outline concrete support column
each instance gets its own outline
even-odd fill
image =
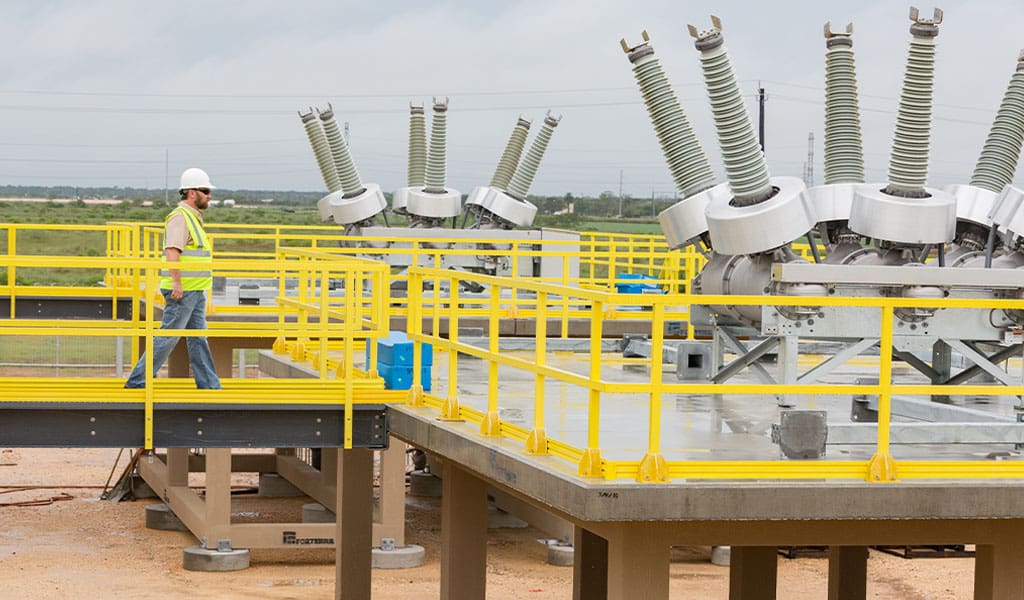
[[[205,548],[213,550],[218,548],[218,541],[224,539],[230,539],[231,497],[230,483],[231,479],[231,448],[207,448],[206,453],[205,510],[206,539]]]
[[[573,531],[573,600],[605,600],[608,596],[608,541],[598,535],[580,526],[574,526]]]
[[[868,549],[864,546],[830,546],[829,551],[828,600],[866,600],[866,588]]]
[[[455,462],[446,462],[442,486],[442,544],[441,553],[440,596],[442,600],[485,600],[486,592],[487,489],[487,485],[483,480],[462,469]]]
[[[321,450],[320,471],[322,474],[324,484],[328,487],[337,487],[337,475],[340,471],[338,469],[338,465],[339,457],[346,451],[335,448],[325,448]]]
[[[611,600],[632,600],[638,598],[649,600],[669,600],[669,572],[670,546],[668,541],[661,535],[656,526],[645,523],[629,523],[621,526],[615,534],[608,537],[608,557],[607,598]]]
[[[777,567],[778,559],[776,546],[748,546],[744,547],[732,546],[731,550],[730,571],[729,600],[775,600],[777,583]]]
[[[209,343],[217,375],[222,379],[233,378],[233,351],[234,347],[230,341],[222,338],[207,338]],[[190,378],[190,365],[188,356],[186,340],[183,336],[167,359],[168,376],[172,378]]]
[[[219,378],[224,379],[228,379],[233,377],[233,346],[226,340],[219,338],[208,338],[208,342],[210,346],[216,372]]]
[[[397,547],[405,547],[405,485],[406,445],[395,438],[391,438],[388,450],[381,451],[380,478],[380,518],[382,537],[389,537],[394,539]],[[380,545],[380,540],[375,538],[374,545]]]
[[[1024,540],[976,546],[975,583],[974,600],[1007,600],[1024,598]]]
[[[188,485],[189,467],[189,449],[185,448],[168,448],[166,455],[167,477],[167,485],[171,487]],[[148,460],[144,455],[141,460]]]
[[[186,378],[190,377],[190,367],[186,345],[186,341],[183,337],[179,341],[168,357],[167,363],[168,377],[173,378]],[[218,370],[218,376],[220,375]]]
[[[335,506],[336,522],[336,567],[335,600],[369,600],[371,596],[371,562],[373,497],[373,451],[368,449],[352,449],[339,452],[336,468],[338,487]]]

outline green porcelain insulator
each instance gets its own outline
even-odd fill
[[[548,112],[537,135],[526,154],[523,158],[511,180],[507,189],[508,193],[515,198],[525,201],[551,137],[561,118]]]
[[[311,108],[308,113],[298,112],[305,129],[316,159],[323,179],[328,192],[332,193],[341,190],[341,184],[335,166],[329,145],[322,128]]]
[[[424,183],[427,155],[425,118],[423,104],[417,105],[410,104],[410,117],[409,130],[407,187],[422,187]]]
[[[346,197],[358,195],[365,190],[352,159],[348,146],[343,137],[336,122],[330,103],[327,109],[320,112],[320,117],[338,175],[341,183],[341,187]]]
[[[864,183],[864,161],[852,36],[853,30],[852,24],[848,25],[845,33],[831,32],[830,23],[825,23],[826,48],[826,87],[824,153],[824,184]]]
[[[936,39],[942,18],[941,10],[935,9],[935,18],[931,20],[920,19],[916,8],[911,8],[910,18],[913,22],[910,28],[911,38],[890,159],[888,185],[884,191],[891,195],[907,197],[925,197],[929,194],[924,189],[927,176],[932,115]]]
[[[525,144],[528,132],[531,126],[531,121],[524,116],[520,115],[507,143],[489,186],[503,190],[507,189],[519,163]]]
[[[433,115],[430,136],[430,144],[426,167],[424,184],[426,192],[435,193],[444,193],[446,181],[446,151],[448,98],[440,99],[434,98]]]
[[[1011,78],[1010,82],[985,143],[970,182],[973,185],[999,194],[1013,179],[1020,156],[1024,139],[1024,49],[1018,57],[1017,69]]]
[[[689,26],[690,33],[696,38],[695,46],[701,52],[701,64],[708,93],[728,181],[734,196],[733,204],[737,206],[749,206],[765,201],[773,195],[774,191],[770,182],[767,164],[759,144],[732,68],[721,31],[721,21],[716,17],[712,17],[713,29],[699,33],[695,27]]]
[[[676,187],[681,196],[688,197],[715,185],[713,171],[683,109],[669,83],[649,41],[649,35],[645,30],[642,35],[644,43],[631,48],[623,38],[620,43],[633,66],[633,72]]]

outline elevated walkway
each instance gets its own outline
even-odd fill
[[[373,523],[373,448],[383,448],[389,435],[443,459],[442,544],[442,598],[460,600],[486,597],[486,493],[490,486],[573,523],[576,554],[574,581],[577,598],[668,598],[669,548],[674,545],[732,545],[731,598],[775,599],[775,547],[811,545],[832,547],[830,599],[864,599],[867,545],[976,544],[976,598],[1020,598],[1024,582],[1024,466],[1008,443],[893,445],[893,397],[942,398],[1000,417],[1013,416],[1024,385],[933,385],[895,367],[893,316],[897,308],[1024,309],[1022,300],[770,298],[771,305],[859,306],[879,314],[878,356],[863,356],[814,383],[766,384],[741,377],[724,384],[677,380],[661,361],[669,322],[686,322],[693,299],[673,288],[685,278],[679,257],[671,258],[665,293],[638,295],[612,292],[618,261],[602,284],[494,277],[415,265],[404,275],[408,297],[392,298],[390,268],[337,251],[277,248],[273,256],[223,259],[213,267],[228,274],[255,273],[280,282],[273,306],[213,307],[210,330],[201,333],[223,348],[272,348],[262,355],[283,364],[282,378],[226,381],[223,392],[193,391],[190,381],[152,379],[145,390],[119,390],[119,378],[0,378],[0,407],[15,425],[0,425],[0,446],[131,444],[149,450],[168,449],[139,465],[144,476],[209,550],[245,543],[255,547],[334,546],[337,550],[337,598],[369,598],[370,550],[396,521]],[[124,269],[111,275],[109,293],[132,298],[132,310],[105,320],[63,321],[19,316],[17,305],[27,292],[8,276],[9,318],[0,320],[0,336],[131,337],[133,357],[153,335],[198,333],[158,331],[153,293],[159,263],[150,255],[129,253]],[[289,529],[235,525],[230,520],[231,447],[277,447],[273,455],[247,461],[276,469],[338,515],[337,524],[288,524]],[[832,424],[848,420],[852,396],[874,396],[878,422],[865,443],[830,446],[822,459],[787,460],[766,435],[785,409],[824,411]],[[395,317],[404,318],[413,347],[410,390],[385,390],[378,375],[376,339],[388,334]],[[603,348],[612,322],[646,323],[653,358],[623,358]],[[110,259],[15,257],[0,262],[11,270],[57,264],[103,269]],[[508,320],[533,321],[532,349],[503,351],[500,336]],[[187,489],[191,447],[204,447],[207,488],[204,500]],[[587,347],[570,355],[549,341],[568,338],[569,322],[585,323]],[[387,445],[389,489],[401,488],[405,462],[398,443]],[[318,469],[288,451],[299,446],[325,449]],[[423,344],[431,344],[435,355],[430,392],[424,392]],[[765,304],[766,297],[704,297],[700,303]],[[468,340],[464,326],[471,319],[487,323]],[[386,492],[384,513],[395,519],[394,492]],[[46,441],[45,419],[53,419],[59,429]],[[186,374],[180,358],[168,369],[171,375]],[[67,290],[33,294],[58,297]]]

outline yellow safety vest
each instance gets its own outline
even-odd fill
[[[189,231],[191,240],[182,251],[179,260],[179,268],[182,287],[184,291],[204,291],[212,288],[212,273],[208,265],[212,260],[212,245],[197,217],[184,207],[179,206],[168,214],[167,221],[176,213],[182,213]],[[160,289],[173,290],[173,281],[167,268],[161,271]]]

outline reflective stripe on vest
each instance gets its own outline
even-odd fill
[[[184,291],[204,291],[212,288],[212,273],[208,266],[212,259],[212,246],[206,234],[197,217],[184,207],[179,206],[169,213],[165,225],[175,213],[183,215],[191,240],[181,252],[178,263],[181,282]],[[173,281],[170,274],[170,270],[165,268],[161,270],[160,288],[168,290],[173,289]]]

